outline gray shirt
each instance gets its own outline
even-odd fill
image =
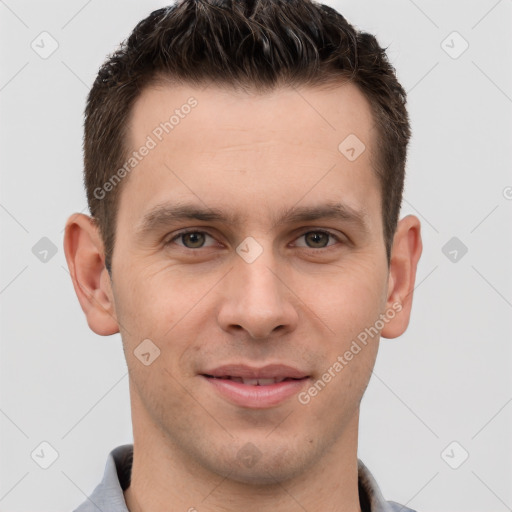
[[[96,487],[93,492],[74,512],[129,512],[122,492],[130,486],[131,469],[133,460],[133,443],[119,446],[111,451],[108,456],[102,481]],[[374,478],[362,461],[358,459],[358,478],[360,502],[362,512],[416,512],[393,501],[385,500]]]

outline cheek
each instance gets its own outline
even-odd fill
[[[160,337],[186,315],[207,291],[210,285],[208,278],[197,279],[192,283],[181,275],[177,270],[170,268],[162,268],[161,264],[148,265],[141,261],[140,265],[133,264],[130,268],[125,267],[122,277],[116,284],[115,289],[116,310],[120,319],[125,325],[127,331],[139,332],[145,336]]]
[[[387,275],[386,266],[360,263],[333,274],[331,279],[325,281],[321,289],[316,289],[315,294],[310,296],[311,306],[327,328],[319,344],[323,353],[323,367],[317,377],[317,383],[311,391],[320,410],[325,407],[329,408],[334,416],[342,415],[342,411],[353,410],[357,407],[368,384],[378,351],[379,336],[374,327],[385,304]]]
[[[315,292],[309,294],[308,301],[313,309],[329,328],[330,334],[340,349],[354,338],[363,330],[373,325],[378,318],[386,302],[387,282],[387,273],[385,268],[374,264],[363,264],[359,261],[360,265],[340,269],[340,271],[332,274],[329,279],[324,279],[321,287],[316,288],[310,287]]]
[[[114,290],[117,312],[127,363],[144,386],[152,386],[156,389],[165,382],[173,389],[180,386],[172,380],[172,375],[184,375],[184,369],[189,369],[190,365],[184,364],[185,359],[190,357],[190,350],[195,349],[195,341],[206,328],[203,307],[208,293],[218,281],[218,277],[205,275],[186,278],[175,269],[164,269],[147,266],[122,275],[131,275],[135,278],[120,280]],[[157,354],[150,373],[137,358],[137,354],[141,352],[146,343],[152,358]],[[155,378],[155,374],[162,378],[162,382]],[[166,368],[171,375],[166,375]]]

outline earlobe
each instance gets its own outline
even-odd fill
[[[388,286],[388,295],[386,305],[386,311],[394,311],[394,315],[381,331],[381,336],[387,338],[396,338],[405,332],[409,322],[418,261],[422,253],[421,228],[419,219],[412,215],[404,217],[399,223],[394,238],[390,263]]]
[[[67,219],[64,238],[64,250],[73,285],[82,309],[86,316],[89,327],[98,335],[110,335],[119,332],[110,278],[104,265],[103,243],[97,226],[92,218],[83,214],[73,214]]]

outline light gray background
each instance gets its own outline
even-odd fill
[[[374,474],[385,496],[423,512],[504,511],[512,508],[512,441],[511,312],[512,120],[512,0],[450,1],[328,1],[360,29],[374,33],[387,50],[408,93],[413,132],[403,213],[414,213],[422,219],[424,244],[409,332],[397,340],[382,340],[374,375],[362,403],[359,456]],[[132,441],[127,372],[119,334],[105,339],[89,330],[71,284],[62,248],[63,227],[69,213],[88,210],[82,185],[81,143],[84,100],[101,62],[143,17],[166,3],[161,1],[107,0],[30,1],[0,0],[1,255],[0,296],[1,305],[0,508],[3,512],[73,510],[101,479],[108,452],[114,447]],[[48,31],[60,46],[49,58],[43,60],[30,46],[42,31]],[[58,452],[58,459],[46,470],[40,468],[30,455],[45,440]],[[58,253],[42,263],[31,250],[42,237],[49,237]],[[469,249],[454,263],[441,250],[454,235]],[[462,50],[463,41],[451,32],[457,31],[470,45],[457,59],[450,56]],[[448,466],[459,464],[465,449],[470,457],[456,470]],[[440,455],[453,440],[457,446]]]

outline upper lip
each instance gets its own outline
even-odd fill
[[[201,374],[216,377],[239,377],[249,379],[288,378],[301,379],[309,376],[307,373],[294,367],[282,364],[271,364],[259,368],[242,364],[228,364],[205,371]]]

